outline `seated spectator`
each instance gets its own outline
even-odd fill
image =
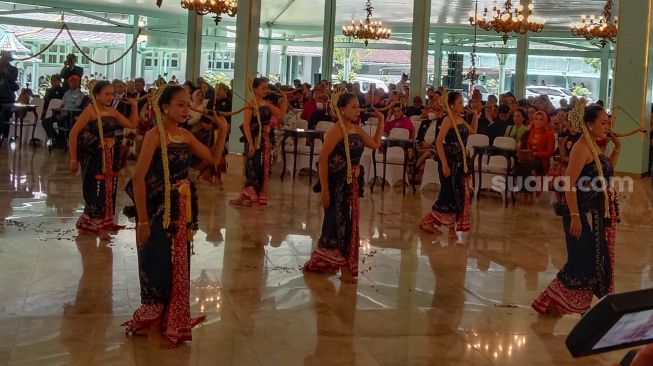
[[[526,125],[527,117],[527,113],[521,108],[516,110],[513,114],[512,119],[514,123],[513,125],[509,125],[504,136],[513,138],[517,144],[521,142],[523,136],[529,129]]]
[[[326,96],[326,92],[324,87],[322,83],[315,87],[312,93],[311,99],[305,103],[301,115],[300,113],[300,118],[307,121],[311,119],[312,114],[317,110],[317,104],[319,99],[323,102]]]
[[[418,116],[422,114],[425,108],[423,104],[423,100],[420,96],[416,96],[413,100],[413,105],[408,107],[406,110],[406,116],[410,117],[414,116]]]
[[[330,109],[330,103],[329,99],[324,101],[317,101],[317,108],[310,118],[308,125],[308,130],[315,130],[319,122],[323,121],[327,121],[336,122],[338,117],[334,115],[331,107]]]
[[[543,176],[548,173],[550,164],[550,159],[553,154],[555,146],[555,137],[553,132],[548,127],[548,117],[546,113],[540,111],[535,114],[535,118],[528,139],[528,148],[532,153],[534,162],[533,169],[534,173],[538,176]]]
[[[512,124],[511,112],[510,107],[506,104],[499,106],[499,113],[497,119],[493,121],[488,121],[490,122],[487,128],[487,135],[489,138],[491,145],[495,138],[500,136],[504,136],[506,131],[507,127]]]
[[[410,118],[405,116],[401,105],[395,105],[392,109],[392,118],[384,123],[384,134],[389,135],[392,130],[396,128],[403,128],[408,130],[410,139],[414,139],[414,127],[412,122]]]
[[[53,74],[50,79],[51,87],[47,89],[44,98],[44,103],[42,117],[42,121],[45,121],[45,116],[50,104],[51,99],[63,99],[64,90],[61,84],[61,77],[57,74]]]
[[[57,122],[58,126],[70,124],[74,122],[73,118],[80,114],[82,109],[87,105],[90,99],[80,90],[80,84],[81,78],[77,75],[71,75],[68,79],[68,84],[69,88],[63,95],[63,109],[68,111],[61,113],[53,114],[53,116],[43,121],[43,126],[49,139],[54,140],[53,146],[64,148],[66,147],[66,131],[60,130],[56,132],[53,127],[53,123]]]

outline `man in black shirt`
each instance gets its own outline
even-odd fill
[[[421,115],[424,109],[424,107],[422,99],[420,96],[416,96],[413,100],[413,105],[408,107],[405,114],[409,117]]]
[[[83,68],[76,66],[77,59],[76,55],[72,54],[68,54],[64,63],[64,67],[62,69],[59,74],[62,80],[64,92],[69,89],[68,80],[70,76],[76,75],[80,77],[80,80],[83,76],[84,72]]]
[[[50,79],[51,87],[47,89],[44,98],[44,103],[42,117],[42,121],[45,121],[45,116],[49,107],[51,99],[63,99],[63,95],[65,91],[61,85],[61,78],[58,74],[53,74]],[[44,128],[46,127],[44,124]],[[47,135],[50,136],[50,134]]]

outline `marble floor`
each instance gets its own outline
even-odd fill
[[[200,186],[200,222],[191,269],[191,301],[193,314],[205,313],[209,320],[193,332],[194,341],[170,352],[153,348],[145,339],[126,337],[120,325],[140,303],[133,225],[121,215],[120,222],[129,226],[107,244],[88,237],[77,237],[73,226],[83,207],[79,177],[70,174],[62,151],[49,155],[44,149],[10,151],[5,145],[0,154],[0,214],[0,318],[0,365],[461,365],[609,365],[623,356],[621,351],[574,361],[565,348],[564,339],[579,317],[540,318],[528,305],[565,262],[566,255],[560,221],[546,202],[503,208],[499,195],[486,195],[473,208],[473,231],[454,244],[444,238],[419,233],[416,220],[429,209],[437,193],[434,186],[402,198],[400,188],[368,191],[361,207],[362,273],[359,286],[341,286],[337,278],[302,274],[300,269],[319,237],[322,216],[317,196],[310,191],[307,176],[281,182],[275,170],[268,207],[234,209],[225,203],[241,188],[241,178],[232,174],[221,187]],[[616,291],[633,290],[653,286],[651,200],[650,180],[637,180],[633,193],[621,194],[622,222],[619,227],[616,266]],[[120,192],[118,208],[127,204],[127,197]],[[131,173],[127,169],[120,183]]]

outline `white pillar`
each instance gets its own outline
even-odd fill
[[[323,51],[321,73],[321,79],[327,80],[331,81],[333,72],[334,44],[335,46],[335,30],[336,0],[325,0],[323,36]]]
[[[187,43],[186,58],[187,56],[186,67],[186,71],[185,75],[187,80],[196,80],[200,75],[201,48],[202,46],[202,31],[203,17],[194,11],[188,11],[188,22]]]
[[[259,30],[261,7],[261,0],[239,1],[236,32],[236,48],[235,57],[233,110],[237,110],[244,106],[244,101],[240,98],[250,99],[253,97],[249,91],[252,81],[257,74],[259,35]],[[242,113],[232,117],[230,145],[230,151],[237,152],[242,152],[243,148],[243,144],[239,141],[241,134],[239,128],[242,124]]]
[[[412,43],[411,54],[410,85],[410,100],[416,96],[423,96],[425,93],[425,89],[428,58],[428,52],[430,28],[431,0],[414,0],[413,5]]]

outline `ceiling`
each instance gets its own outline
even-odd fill
[[[278,24],[289,25],[295,24],[322,27],[324,10],[324,0],[262,0],[261,22],[274,21]],[[162,8],[158,9],[155,4],[155,0],[51,0],[46,3],[50,6],[58,6],[88,10],[115,12],[124,12],[137,11],[145,15],[151,15],[162,11],[169,14],[183,15],[184,11],[179,5],[179,0],[163,0]],[[601,14],[606,0],[532,0],[535,7],[535,15],[544,18],[549,26],[568,27],[570,23],[575,22],[583,14]],[[432,25],[461,25],[468,24],[468,14],[474,7],[475,0],[432,0],[431,21]],[[412,20],[413,0],[371,0],[374,7],[374,18],[381,20],[388,24],[411,26]],[[337,0],[336,24],[340,25],[355,19],[364,17],[365,0]],[[42,5],[44,0],[12,0],[16,3]],[[486,6],[492,6],[492,0],[479,0],[479,12]]]

